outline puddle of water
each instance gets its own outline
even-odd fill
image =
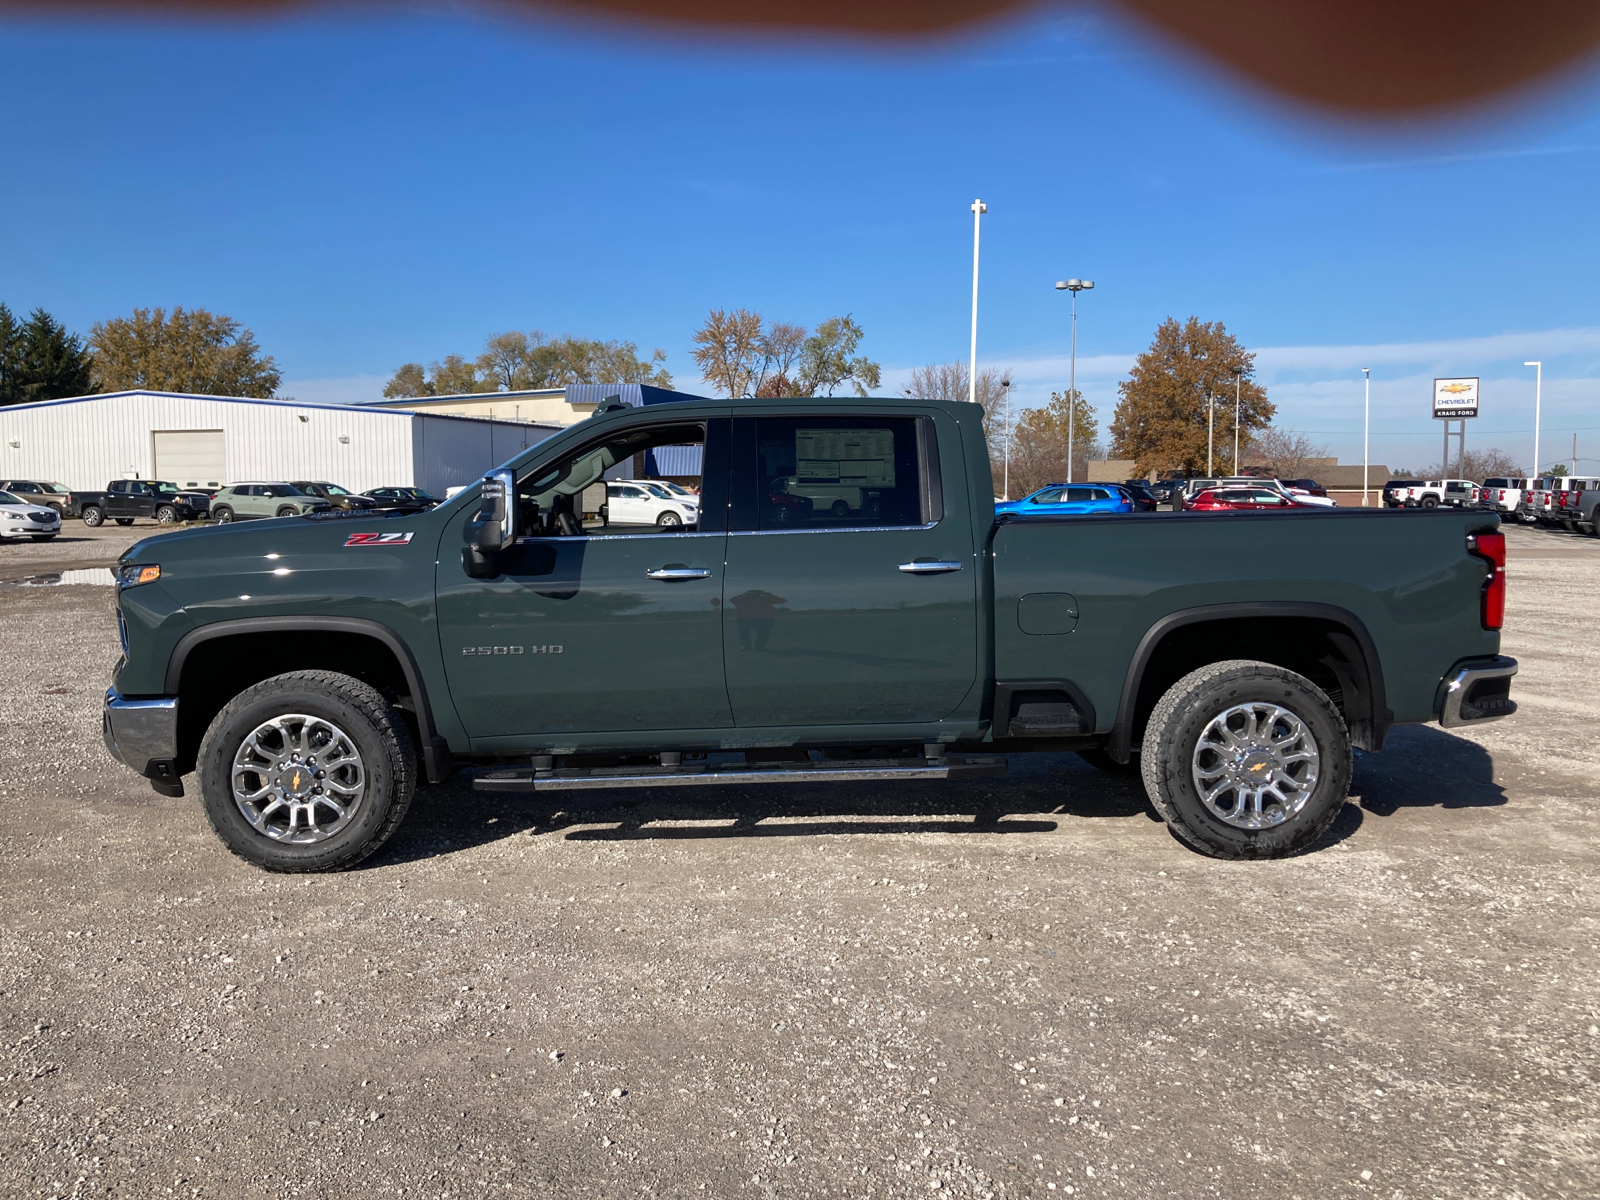
[[[45,573],[7,580],[0,580],[0,587],[41,587],[84,584],[98,586],[114,586],[116,581],[115,572],[109,568],[84,568]]]

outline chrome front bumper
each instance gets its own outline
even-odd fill
[[[103,735],[106,746],[114,757],[151,781],[161,792],[182,795],[175,764],[178,702],[177,698],[126,699],[112,687],[105,694],[103,709]]]
[[[1518,671],[1517,660],[1504,656],[1459,666],[1446,678],[1439,723],[1446,728],[1487,723],[1516,713],[1517,705],[1509,697],[1510,680]]]

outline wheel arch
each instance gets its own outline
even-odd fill
[[[1207,663],[1235,658],[1253,658],[1303,673],[1332,693],[1349,727],[1352,745],[1371,751],[1380,750],[1394,719],[1387,703],[1382,664],[1371,635],[1359,617],[1341,606],[1311,602],[1259,601],[1200,606],[1171,613],[1154,623],[1141,638],[1124,677],[1114,725],[1107,740],[1107,751],[1120,762],[1127,762],[1143,723],[1162,692],[1185,673]],[[1269,621],[1268,635],[1255,647],[1242,636],[1247,620],[1257,632]]]
[[[226,701],[257,681],[291,670],[312,667],[339,668],[408,699],[398,706],[411,715],[429,782],[441,782],[454,769],[447,741],[438,734],[426,686],[411,648],[395,631],[380,622],[361,618],[325,616],[279,616],[246,618],[211,623],[189,631],[179,640],[168,662],[164,682],[165,695],[179,697],[179,763],[191,764],[204,730]],[[299,653],[274,660],[269,670],[228,670],[220,677],[207,673],[226,657],[250,659],[249,652],[270,649],[291,634],[311,635],[312,641],[300,643]],[[336,667],[317,660],[319,651],[334,651]]]

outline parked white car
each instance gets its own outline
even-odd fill
[[[646,485],[646,481],[618,480],[607,482],[608,525],[655,525],[665,527],[697,524],[699,517],[698,504],[692,501],[666,497]]]
[[[0,491],[0,540],[11,537],[27,536],[36,541],[47,541],[52,539],[60,532],[61,520],[58,510],[48,505],[27,503],[12,493]]]
[[[665,480],[644,480],[631,479],[617,481],[639,486],[664,498],[678,500],[698,506],[699,499],[696,493],[678,484]]]
[[[1408,488],[1402,504],[1406,507],[1434,508],[1439,506],[1464,507],[1470,504],[1472,491],[1478,486],[1474,481],[1458,479],[1428,481],[1421,485]]]

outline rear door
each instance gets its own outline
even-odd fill
[[[978,575],[959,442],[948,430],[942,458],[937,418],[931,414],[846,415],[843,409],[831,415],[738,415],[734,421],[733,503],[723,598],[727,689],[735,723],[739,728],[930,723],[954,714],[978,681]],[[842,516],[819,504],[808,513],[781,510],[771,498],[776,480],[794,478],[821,491],[840,486],[860,490],[861,504]]]

